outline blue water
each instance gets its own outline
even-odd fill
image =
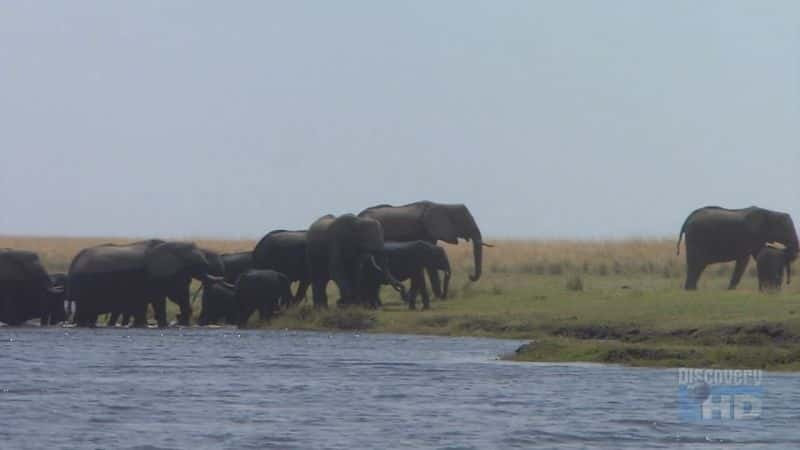
[[[0,449],[298,449],[405,448],[474,449],[497,448],[800,448],[800,375],[765,373],[763,415],[759,420],[724,423],[681,423],[677,415],[677,370],[625,368],[620,366],[509,363],[497,360],[497,355],[515,350],[519,342],[487,339],[187,328],[161,330],[0,328]]]

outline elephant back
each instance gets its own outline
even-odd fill
[[[406,241],[419,239],[425,232],[423,225],[423,217],[426,211],[434,203],[427,201],[422,201],[400,206],[394,206],[385,204],[371,207],[366,209],[359,213],[359,217],[370,218],[379,221],[383,228],[385,240],[394,241]]]
[[[46,273],[36,253],[31,251],[10,249],[0,249],[0,281],[26,281],[34,279],[46,277]]]
[[[83,274],[117,272],[140,271],[145,270],[145,254],[150,249],[165,242],[154,239],[123,245],[105,244],[84,249],[72,261],[69,271],[70,276]]]

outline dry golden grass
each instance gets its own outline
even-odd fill
[[[73,257],[84,248],[106,243],[123,244],[143,239],[139,238],[67,237],[8,236],[0,236],[0,248],[11,248],[28,250],[37,252],[49,271],[66,271]],[[234,252],[250,250],[255,246],[256,241],[246,240],[222,240],[198,239],[193,241],[204,248],[220,252]]]
[[[680,276],[684,265],[683,256],[676,256],[674,239],[626,239],[620,240],[509,240],[490,241],[496,247],[484,249],[484,273],[517,273],[543,275],[559,275],[567,273],[580,273],[597,275],[646,274],[662,275],[669,278]],[[472,251],[470,245],[461,244],[457,246],[446,246],[454,267],[472,267]]]
[[[668,278],[681,277],[684,265],[683,256],[676,256],[674,239],[627,239],[619,240],[490,240],[495,248],[484,248],[484,272],[488,277],[493,273],[506,274],[560,275],[570,273],[577,273],[597,275],[646,274],[663,276]],[[0,248],[4,247],[31,250],[38,253],[50,271],[66,271],[71,260],[81,249],[104,243],[122,244],[142,239],[138,238],[0,236]],[[247,251],[253,248],[257,240],[193,239],[201,247],[221,252]],[[444,244],[456,271],[472,270],[472,244],[463,242],[457,246]],[[729,272],[729,266],[717,266],[708,273],[716,275],[723,275]]]

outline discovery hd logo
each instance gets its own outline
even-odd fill
[[[680,368],[678,372],[679,396],[679,416],[681,420],[690,422],[707,421],[751,420],[761,417],[763,395],[762,378],[763,374],[761,370],[725,370]]]

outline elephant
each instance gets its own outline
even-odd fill
[[[786,271],[787,280],[787,284],[790,284],[791,270],[791,261],[788,260],[786,249],[776,247],[769,245],[765,245],[756,256],[757,271],[760,291],[780,291],[783,280],[783,272]]]
[[[786,247],[787,264],[796,259],[798,252],[798,238],[792,218],[789,214],[752,206],[744,209],[728,209],[716,206],[708,206],[694,211],[686,218],[680,231],[677,245],[678,255],[680,251],[680,242],[685,234],[687,273],[685,290],[695,290],[700,276],[707,265],[720,262],[737,261],[728,288],[735,289],[741,279],[751,256],[755,256],[767,242],[778,242]]]
[[[420,201],[399,206],[384,204],[368,208],[359,213],[359,217],[375,219],[382,224],[386,241],[409,241],[422,240],[435,244],[439,241],[457,245],[459,237],[472,242],[474,261],[474,273],[469,276],[471,281],[476,281],[481,277],[482,271],[483,246],[491,247],[491,245],[484,243],[481,232],[469,209],[463,204],[445,204],[428,201]],[[438,273],[434,271],[428,273],[432,285],[439,285]]]
[[[268,320],[283,306],[288,305],[292,298],[289,279],[285,275],[273,270],[263,270],[251,269],[241,275],[235,285],[222,280],[204,283],[203,304],[199,324],[204,325],[211,323],[215,323],[224,318],[231,323],[235,323],[241,328],[245,327],[249,318],[258,309],[261,320]]]
[[[224,281],[204,283],[203,288],[201,312],[198,319],[198,325],[204,326],[210,324],[216,324],[221,320],[234,324],[238,323],[238,316],[235,301],[235,285]]]
[[[387,258],[389,271],[401,282],[411,278],[411,285],[408,295],[409,309],[416,309],[416,295],[421,292],[423,303],[423,309],[429,309],[429,294],[425,282],[424,273],[426,269],[428,272],[442,270],[445,275],[443,286],[433,284],[432,288],[435,296],[439,298],[445,298],[448,292],[451,273],[450,263],[444,248],[425,241],[412,241],[410,242],[385,242],[384,247],[384,252]],[[380,305],[379,291],[380,285],[388,283],[385,277],[371,265],[364,265],[362,279],[363,297],[372,301],[375,306]]]
[[[222,279],[226,276],[226,267],[221,254],[207,249],[200,249],[209,264],[207,275],[209,277],[216,277]],[[122,326],[130,326],[133,315],[131,311],[124,311],[124,304],[117,304],[110,312],[109,317],[107,322],[107,326],[117,326],[119,317],[122,316]],[[149,301],[152,306],[154,311],[159,311],[165,304],[164,296],[156,296]],[[173,290],[176,294],[176,298],[183,297],[184,287],[175,286]],[[184,279],[186,285],[184,289],[188,292],[190,288],[192,277]],[[183,321],[181,325],[188,325],[188,321]]]
[[[284,274],[292,282],[298,281],[297,290],[292,300],[291,304],[297,304],[305,298],[310,282],[308,265],[306,261],[307,237],[307,230],[290,231],[286,230],[274,230],[264,236],[255,247],[252,253],[252,264],[255,269],[272,269]]]
[[[167,326],[165,297],[169,297],[181,310],[178,320],[181,325],[188,325],[192,313],[188,288],[192,278],[202,280],[209,278],[210,265],[203,250],[190,243],[152,239],[124,245],[105,244],[84,249],[73,259],[69,269],[68,298],[76,303],[75,321],[77,325],[94,327],[99,314],[107,312],[133,314],[135,327],[146,326],[146,314],[148,302],[153,304],[158,325],[162,327]]]
[[[49,325],[54,320],[63,320],[63,302],[60,306],[53,303],[53,297],[63,294],[63,286],[54,286],[50,278],[36,253],[29,251],[4,248],[0,250],[0,322],[13,326],[20,325],[31,319],[40,318],[41,325]]]
[[[392,276],[388,269],[383,251],[384,241],[383,232],[380,222],[370,218],[361,218],[349,213],[340,216],[326,215],[315,221],[309,228],[307,234],[307,256],[308,272],[311,280],[313,301],[316,308],[324,308],[328,306],[326,288],[329,280],[334,280],[340,292],[339,305],[361,304],[363,299],[358,297],[361,269],[364,264],[369,262],[385,275],[393,287],[405,298],[406,294],[404,286]]]
[[[245,252],[227,253],[223,253],[219,255],[224,269],[223,278],[230,283],[235,283],[242,274],[253,268],[253,254],[250,250]]]

